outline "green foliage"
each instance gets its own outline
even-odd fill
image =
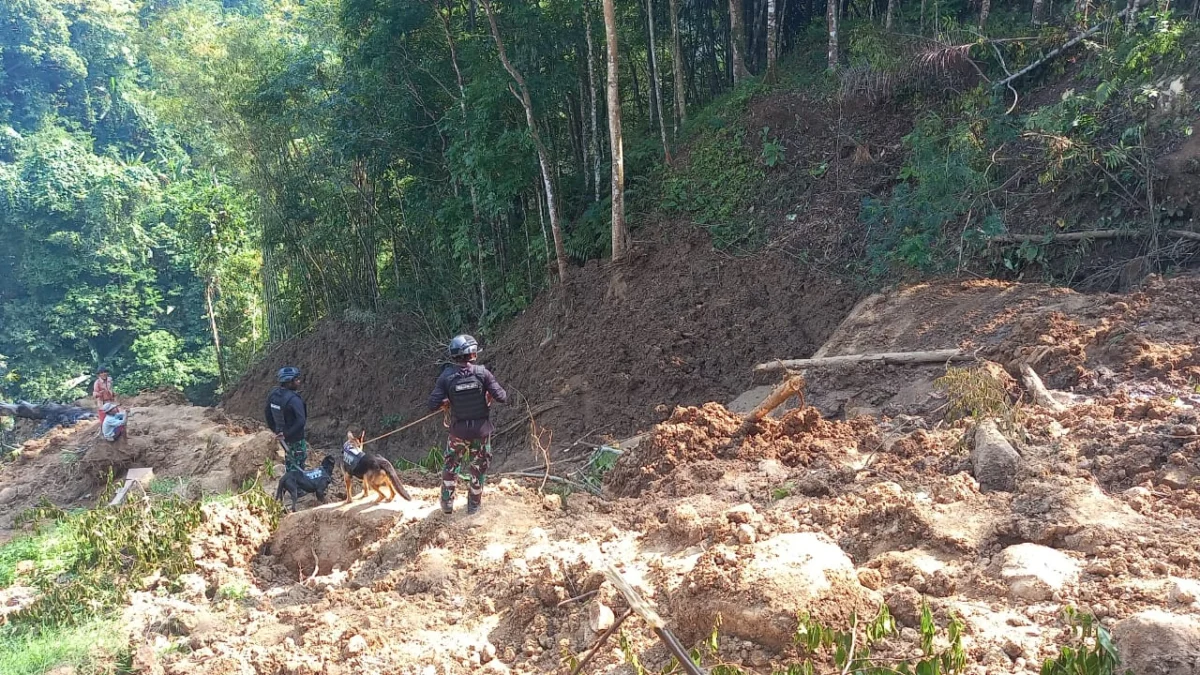
[[[195,173],[189,151],[151,112],[138,63],[139,3],[118,2],[79,3],[68,0],[23,0],[0,8],[0,23],[8,27],[0,36],[6,81],[0,99],[0,234],[10,254],[0,260],[0,348],[9,358],[8,371],[0,385],[0,396],[34,399],[67,399],[85,392],[63,383],[102,364],[112,366],[123,390],[170,385],[215,388],[216,370],[203,289],[221,271],[247,272],[245,204],[228,191],[221,192],[216,175]],[[244,363],[260,343],[247,319],[260,293],[252,286],[234,282],[215,292],[215,305],[232,320],[224,321],[228,343]],[[208,219],[196,214],[201,201],[208,206]],[[236,279],[253,282],[253,273]]]
[[[126,672],[126,644],[114,618],[98,618],[71,627],[45,627],[35,631],[19,634],[9,631],[0,631],[0,671],[7,675],[42,675],[60,666],[69,666],[80,675],[114,674]]]
[[[761,161],[769,168],[774,168],[784,161],[786,149],[778,138],[769,136],[770,131],[769,127],[763,127],[760,136],[762,143]]]
[[[753,159],[747,144],[744,131],[730,128],[718,128],[705,133],[694,141],[686,165],[670,173],[663,186],[662,209],[686,214],[697,224],[707,228],[716,246],[723,248],[749,248],[755,245],[763,233],[748,211],[749,204],[764,176],[762,169]],[[782,160],[782,147],[777,158]]]
[[[864,200],[860,218],[867,227],[868,256],[872,274],[881,275],[896,266],[928,273],[943,273],[952,269],[962,251],[978,245],[987,237],[1000,233],[1004,230],[1000,214],[986,198],[996,186],[989,170],[990,162],[986,144],[989,122],[977,107],[955,121],[930,112],[919,118],[913,131],[902,139],[909,156],[898,177],[902,180],[887,198],[868,198]]]
[[[24,515],[23,520],[41,522],[32,534],[20,537],[0,547],[0,585],[9,585],[19,578],[22,583],[36,588],[39,595],[31,605],[9,616],[10,622],[0,630],[0,640],[35,635],[42,629],[84,625],[95,616],[121,604],[127,591],[149,575],[160,572],[169,579],[192,570],[195,562],[189,549],[190,538],[202,519],[201,503],[170,495],[142,494],[135,492],[122,505],[66,513],[47,504]],[[242,501],[255,516],[277,525],[281,506],[257,486],[234,498]],[[112,481],[98,502],[106,503],[115,491]]]
[[[425,456],[414,462],[402,458],[397,461],[398,468],[403,470],[408,469],[417,469],[432,474],[440,474],[444,463],[443,450],[438,447],[431,447]],[[466,461],[463,461],[462,466],[468,465]]]
[[[1064,617],[1070,629],[1071,644],[1062,646],[1059,655],[1044,662],[1041,671],[1041,675],[1127,675],[1133,671],[1120,669],[1121,662],[1115,646],[1108,631],[1092,615],[1078,612],[1073,608],[1068,606],[1064,611]]]
[[[887,607],[883,605],[871,621],[864,624],[853,614],[847,631],[831,628],[806,615],[800,617],[794,639],[804,658],[776,671],[776,675],[815,675],[820,664],[832,663],[837,672],[861,675],[949,675],[965,672],[966,654],[962,644],[963,624],[957,617],[952,617],[944,629],[937,626],[927,604],[923,605],[919,633],[921,657],[915,660],[880,658],[872,654],[873,647],[880,641],[899,637],[899,627]],[[690,652],[690,658],[696,665],[705,667],[710,673],[726,675],[745,675],[739,666],[724,661],[720,654],[720,620],[708,638]],[[685,672],[674,658],[658,671],[649,671],[641,661],[629,638],[622,632],[620,638],[620,648],[636,675],[674,675]]]

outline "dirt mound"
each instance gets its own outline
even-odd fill
[[[130,407],[126,436],[113,443],[100,438],[98,421],[82,422],[69,429],[56,429],[43,438],[27,442],[13,462],[0,465],[0,499],[5,507],[0,528],[9,527],[14,516],[45,497],[59,506],[86,505],[101,493],[110,474],[120,482],[128,469],[140,467],[154,468],[156,478],[176,480],[174,488],[189,496],[227,491],[238,487],[277,460],[278,449],[270,433],[261,431],[256,424],[230,417],[218,410],[187,405]]]
[[[862,418],[846,422],[823,419],[818,411],[811,407],[788,411],[780,418],[766,418],[743,430],[743,420],[718,403],[708,403],[700,407],[677,408],[669,420],[656,426],[632,451],[624,453],[606,479],[606,487],[620,496],[636,496],[659,480],[671,475],[682,465],[715,459],[778,460],[787,467],[807,467],[823,460],[827,464],[841,464],[857,458],[859,449],[878,448],[882,442],[873,421]]]
[[[345,503],[338,502],[290,514],[283,518],[277,531],[271,536],[268,551],[276,564],[300,576],[328,575],[335,569],[347,572],[358,562],[370,557],[381,540],[395,527],[421,518],[428,513],[428,505],[415,504],[401,500],[377,504],[372,500]]]
[[[537,416],[559,447],[604,436],[622,438],[663,419],[672,406],[729,400],[751,383],[750,367],[756,360],[809,355],[832,332],[860,294],[851,284],[817,276],[781,253],[735,259],[714,250],[704,237],[690,228],[673,225],[638,246],[629,265],[614,270],[595,262],[575,271],[567,290],[541,297],[494,338],[485,340],[482,360],[514,395],[514,405],[495,409],[499,429],[517,422],[517,427],[495,439],[503,460],[505,450],[525,445],[523,420],[529,406],[555,406]],[[307,372],[305,390],[315,442],[327,445],[337,444],[347,428],[367,428],[373,433],[423,415],[425,402],[437,374],[438,348],[449,336],[425,334],[414,322],[400,318],[374,326],[325,321],[311,335],[277,346],[222,402],[227,411],[258,419],[277,367],[293,363]],[[413,459],[442,442],[444,430],[434,421],[384,440],[378,446],[385,454]]]

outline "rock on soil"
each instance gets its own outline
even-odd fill
[[[1080,572],[1079,565],[1074,559],[1057,550],[1035,544],[1026,543],[1009,547],[1001,555],[1001,577],[1008,586],[1011,594],[1014,598],[1035,602],[1050,600],[1057,593],[1078,582]]]
[[[993,420],[984,420],[974,430],[973,445],[970,457],[974,475],[982,491],[1014,491],[1016,487],[1016,472],[1021,457],[1000,431]]]
[[[1147,610],[1122,621],[1114,628],[1113,635],[1124,667],[1130,668],[1135,675],[1200,675],[1200,622],[1196,618],[1155,610]]]
[[[335,567],[345,571],[364,557],[362,548],[367,544],[375,543],[405,515],[403,503],[398,501],[376,504],[371,500],[353,502],[349,505],[331,504],[291,514],[283,518],[278,529],[269,541],[269,553],[287,570],[311,576],[316,562],[319,575],[329,574]]]
[[[791,643],[798,613],[809,612],[820,620],[830,622],[845,621],[855,609],[864,617],[878,608],[879,596],[860,585],[852,560],[831,540],[820,533],[788,533],[739,548],[735,557],[717,545],[701,556],[694,569],[687,575],[673,604],[673,615],[680,624],[681,631],[690,638],[698,638],[711,632],[718,615],[722,618],[722,633],[781,650]]]

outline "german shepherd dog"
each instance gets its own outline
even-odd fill
[[[373,491],[377,493],[376,503],[381,502],[386,498],[390,501],[395,499],[397,495],[411,502],[411,498],[405,489],[392,463],[385,458],[363,450],[363,436],[355,437],[352,432],[348,432],[347,441],[344,447],[342,467],[346,488],[346,503],[353,500],[353,478],[361,479],[363,486],[362,496],[367,496]],[[352,464],[346,460],[351,453],[359,457]],[[385,487],[390,494],[385,496]]]
[[[323,460],[318,469],[313,472],[307,472],[294,469],[285,473],[279,482],[276,494],[276,499],[282,501],[285,493],[291,495],[291,512],[296,510],[298,497],[310,493],[315,493],[320,503],[324,503],[326,492],[333,479],[335,460],[332,455],[328,455]]]

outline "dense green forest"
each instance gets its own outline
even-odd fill
[[[586,260],[622,254],[626,201],[630,228],[646,227],[655,211],[677,211],[712,230],[719,241],[754,246],[739,196],[788,153],[763,128],[761,142],[730,130],[720,113],[768,92],[801,88],[833,99],[856,87],[937,102],[944,113],[923,115],[904,149],[911,156],[893,189],[863,203],[863,222],[889,224],[871,246],[879,260],[935,273],[938,249],[973,232],[1003,232],[1003,210],[992,197],[1005,178],[988,168],[989,153],[1031,128],[1043,135],[1049,173],[1082,164],[1086,175],[1138,196],[1153,184],[1131,110],[1152,98],[1162,65],[1183,61],[1193,6],[1024,2],[896,0],[657,0],[462,0],[7,0],[0,9],[0,390],[7,398],[61,398],[83,392],[81,375],[110,364],[122,391],[172,384],[208,400],[271,342],[296,337],[324,316],[363,321],[399,311],[431,339],[462,327],[487,331]],[[1000,82],[1090,25],[1100,89],[1065,98],[1034,116],[1000,122],[1011,99]],[[1138,197],[1125,213],[1148,218],[1155,201]],[[963,86],[957,72],[968,65],[989,81]],[[950,103],[930,78],[956,82]],[[802,175],[819,178],[822,167],[794,167]],[[689,163],[671,156],[694,143]]]

